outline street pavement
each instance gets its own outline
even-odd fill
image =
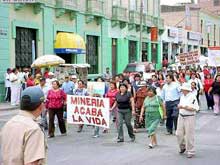
[[[196,135],[195,139],[196,145],[196,156],[191,159],[187,159],[185,154],[183,155],[179,155],[176,137],[173,135],[165,135],[165,126],[159,126],[157,133],[158,145],[155,149],[148,149],[149,140],[145,130],[141,129],[139,133],[136,134],[136,140],[133,144],[130,140],[127,134],[127,128],[124,129],[125,137],[125,142],[120,144],[116,143],[117,134],[113,122],[109,133],[103,134],[101,129],[99,138],[92,138],[94,128],[91,126],[85,126],[82,133],[77,133],[77,125],[68,125],[68,136],[61,136],[57,127],[56,130],[56,137],[52,139],[48,139],[48,165],[75,165],[73,164],[81,165],[147,165],[159,165],[163,164],[176,165],[220,165],[220,116],[214,116],[212,111],[204,109],[198,113],[196,119]],[[18,112],[18,110],[12,110],[10,111],[0,111],[0,129],[6,121]],[[0,161],[1,163],[1,156]]]

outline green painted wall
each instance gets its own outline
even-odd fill
[[[157,60],[156,69],[161,69],[162,65],[161,60],[162,62],[161,55],[161,42],[158,42],[157,51]]]
[[[76,33],[83,37],[84,37],[85,40],[86,38],[86,36],[84,34],[84,30],[85,18],[83,14],[79,13],[78,12],[76,19]],[[86,61],[86,55],[77,55],[77,63],[85,63]]]
[[[102,48],[101,52],[102,66],[101,71],[102,69],[102,73],[104,73],[106,67],[110,67],[112,70],[112,55],[111,42],[111,38],[109,38],[107,34],[108,34],[108,20],[104,19],[102,19],[102,27],[101,44],[101,48]]]
[[[148,42],[147,46],[148,52],[148,59],[146,59],[150,62],[152,62],[152,55],[151,42]]]
[[[128,41],[127,39],[119,38],[118,37],[117,44],[118,47],[117,52],[117,73],[122,73],[128,63]]]
[[[9,26],[9,6],[6,4],[4,4],[0,3],[0,27],[2,35],[1,33],[0,36],[0,101],[3,101],[5,92],[4,85],[4,74],[6,71],[6,69],[10,67],[10,61],[9,52],[10,48],[9,41],[9,33],[10,35]]]
[[[46,7],[44,7],[43,14],[43,35],[44,33],[43,38],[44,39],[43,52],[45,54],[54,54],[54,45],[53,40],[54,42],[54,36],[53,31],[54,33],[53,24],[53,12],[54,12],[52,8]]]

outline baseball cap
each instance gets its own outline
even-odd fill
[[[35,86],[33,87],[29,87],[24,90],[21,95],[21,101],[20,108],[21,110],[30,111],[34,111],[43,101],[44,103],[44,94],[43,92],[39,87]]]

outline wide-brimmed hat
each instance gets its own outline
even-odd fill
[[[48,75],[50,76],[54,76],[54,73],[53,72],[49,72]]]
[[[77,79],[77,76],[76,75],[72,75],[71,78],[73,79]]]
[[[138,85],[138,87],[142,87],[147,86],[147,83],[145,81],[141,81]]]
[[[181,87],[179,88],[182,90],[190,91],[191,93],[192,90],[191,88],[191,84],[187,83],[183,83]]]

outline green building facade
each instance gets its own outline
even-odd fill
[[[89,71],[91,77],[104,72],[106,67],[110,67],[114,74],[121,73],[129,62],[140,61],[150,61],[156,63],[158,69],[161,65],[161,44],[160,37],[164,29],[163,21],[160,17],[160,0],[144,0],[143,28],[142,49],[142,59],[140,59],[140,44],[139,40],[140,32],[140,0],[125,0],[116,2],[113,0],[50,0],[36,0],[36,3],[30,4],[6,4],[0,3],[0,101],[4,96],[4,74],[7,68],[12,68],[18,66],[23,67],[30,66],[34,59],[45,54],[54,54],[54,45],[57,33],[61,32],[72,33],[76,33],[84,39],[86,44],[86,54],[58,54],[69,63],[88,63],[92,66]],[[151,32],[152,27],[157,27],[158,36],[156,41],[151,41]]]

